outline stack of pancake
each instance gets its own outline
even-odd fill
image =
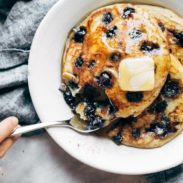
[[[68,38],[63,59],[62,76],[62,90],[66,101],[73,111],[78,116],[87,123],[88,128],[92,129],[97,128],[102,128],[107,121],[109,126],[102,130],[100,134],[111,139],[117,144],[123,144],[135,147],[146,148],[153,148],[161,146],[168,142],[180,134],[183,128],[183,52],[183,19],[168,9],[146,5],[116,4],[101,8],[93,12],[79,25],[70,32]],[[137,60],[141,60],[141,64],[149,61],[153,61],[153,81],[152,78],[152,72],[141,73],[141,79],[133,77],[133,88],[128,80],[124,81],[126,70],[121,70],[122,65],[130,60],[132,64],[138,63]],[[136,70],[142,69],[143,65],[138,64]],[[144,83],[143,87],[138,83]]]

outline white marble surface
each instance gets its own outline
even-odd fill
[[[135,176],[119,175],[107,173],[87,166],[82,163],[77,161],[65,152],[46,134],[46,133],[32,137],[26,138],[22,138],[16,143],[3,160],[0,160],[0,183],[63,183],[61,182],[68,183],[146,183],[144,177],[140,176]]]

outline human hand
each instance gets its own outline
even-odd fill
[[[1,122],[0,123],[0,159],[3,158],[3,157],[9,149],[19,137],[20,136],[10,137],[10,136],[18,126],[18,119],[15,117],[10,117],[8,118],[7,118]]]

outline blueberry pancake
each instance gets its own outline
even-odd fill
[[[179,61],[174,57],[172,57],[170,68],[169,75],[165,84],[158,97],[152,105],[145,110],[142,114],[137,117],[131,117],[124,119],[119,119],[115,125],[107,129],[103,134],[112,139],[117,144],[123,144],[135,147],[146,148],[153,148],[161,146],[173,139],[179,134],[180,134],[183,128],[183,67]]]
[[[169,69],[170,57],[166,39],[164,34],[158,25],[157,20],[141,8],[135,5],[127,4],[116,4],[110,6],[104,7],[93,12],[79,25],[70,32],[66,45],[63,59],[62,78],[63,84],[61,88],[64,94],[65,99],[75,113],[80,115],[81,118],[89,121],[89,126],[93,128],[102,126],[104,120],[110,120],[116,117],[126,118],[130,116],[137,116],[143,112],[147,107],[151,105],[159,94],[166,80]]]

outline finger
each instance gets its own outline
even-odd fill
[[[1,142],[6,138],[10,136],[16,128],[18,124],[18,119],[15,117],[10,117],[6,119],[1,122],[0,123],[0,142]]]
[[[4,156],[11,147],[19,137],[20,136],[15,136],[17,137],[8,138],[1,143],[0,146],[0,159],[4,157]]]

